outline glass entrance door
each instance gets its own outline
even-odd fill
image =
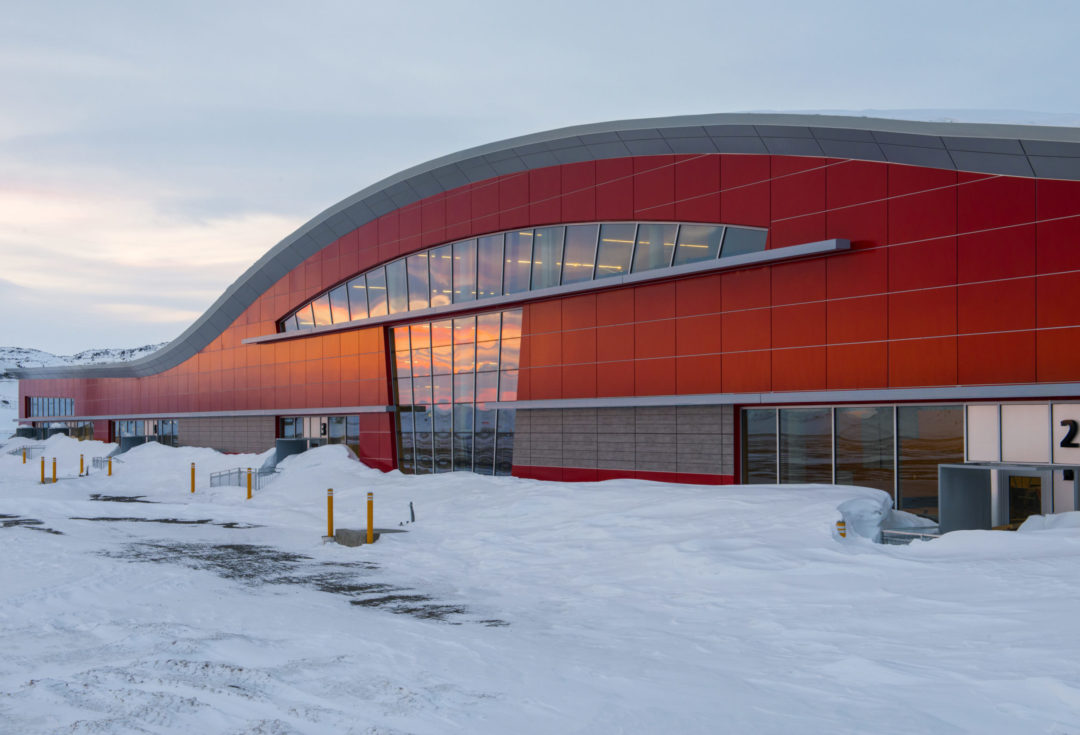
[[[1051,513],[1052,509],[1053,479],[1051,471],[1033,471],[1006,470],[1000,473],[998,489],[998,511],[994,528],[1016,530],[1029,516]]]
[[[1035,476],[1011,475],[1008,479],[1008,527],[1016,528],[1031,515],[1041,514],[1043,489],[1041,477]]]

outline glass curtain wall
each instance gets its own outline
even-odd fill
[[[724,258],[764,250],[767,231],[721,225],[644,222],[611,222],[600,224],[557,225],[502,232],[423,250],[362,273],[318,296],[279,322],[279,330],[287,332],[514,294]]]
[[[779,410],[779,474],[781,483],[832,483],[832,427],[831,408],[794,408]]]
[[[633,224],[603,224],[600,229],[600,237],[597,249],[595,278],[599,279],[607,277],[622,275],[628,272],[634,247],[637,226]]]
[[[159,419],[155,420],[118,420],[112,422],[112,435],[115,439],[130,437],[145,437],[172,446],[178,446],[178,436],[179,422],[175,419]],[[80,429],[87,426],[92,434],[92,422],[68,422],[69,428]]]
[[[164,444],[171,446],[178,446],[178,421],[174,419],[161,419],[156,423],[155,432],[158,442]]]
[[[509,474],[512,462],[514,411],[492,409],[488,404],[500,400],[515,400],[520,352],[522,311],[517,309],[395,327],[392,331],[394,357],[393,370],[397,426],[399,468],[405,473],[426,474],[463,470],[486,474]]]
[[[638,226],[632,271],[636,273],[641,271],[667,267],[671,265],[673,253],[675,249],[678,226],[673,224],[648,224],[644,223]]]
[[[480,237],[477,241],[477,261],[476,290],[478,298],[496,297],[502,293],[503,273],[503,254],[504,238],[502,234]],[[462,276],[467,280],[471,280],[472,276],[471,272]]]
[[[894,494],[894,409],[890,406],[878,407],[842,407],[836,409],[836,480],[837,484],[871,487]]]
[[[938,510],[938,465],[945,463],[964,463],[963,410],[961,406],[902,406],[897,409],[898,440],[899,508],[936,519]]]
[[[749,484],[775,484],[777,480],[777,424],[777,409],[749,409],[742,412],[743,429],[742,434],[742,454],[743,482]]]
[[[429,259],[430,277],[430,307],[446,306],[451,303],[453,294],[452,281],[452,269],[453,263],[451,246],[443,246],[432,251]]]
[[[937,466],[944,463],[964,462],[963,407],[956,405],[930,406],[856,406],[765,409],[743,409],[741,419],[742,477],[744,483],[764,484],[783,483],[829,483],[834,481],[838,484],[877,488],[895,496],[897,508],[936,519],[938,507]]]
[[[356,415],[284,417],[278,419],[279,434],[280,438],[295,439],[308,438],[312,447],[324,444],[347,444],[359,457],[360,453],[360,417]]]
[[[62,416],[75,416],[74,399],[68,398],[26,397],[27,417]]]
[[[535,290],[559,285],[562,266],[564,227],[550,227],[535,230],[532,269],[532,276],[531,289]]]
[[[66,423],[69,430],[69,436],[77,439],[81,441],[93,439],[93,422],[87,421],[70,421]],[[159,441],[176,447],[176,439],[175,434],[170,436],[159,437]]]

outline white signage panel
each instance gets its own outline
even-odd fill
[[[1075,464],[1080,465],[1080,404],[1063,404],[1054,404],[1053,408],[1052,425],[1054,462],[1062,464]]]
[[[967,461],[977,461],[996,462],[1001,460],[1000,451],[1001,447],[1000,440],[999,405],[967,405]]]
[[[1008,462],[1048,463],[1051,459],[1051,437],[1049,428],[1050,416],[1050,406],[1046,404],[1003,404],[1001,416],[1002,460]]]

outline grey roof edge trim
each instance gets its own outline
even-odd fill
[[[321,226],[343,212],[359,227],[377,218],[365,202],[376,197],[386,198],[389,189],[400,186],[442,168],[474,162],[486,162],[486,156],[538,144],[550,147],[562,141],[577,141],[577,146],[588,147],[578,139],[586,135],[726,126],[743,126],[755,130],[759,140],[782,137],[783,128],[790,128],[792,137],[804,137],[812,128],[904,134],[928,139],[929,147],[939,147],[950,138],[977,138],[1019,141],[1055,142],[1077,147],[1077,156],[1042,156],[1070,161],[1080,156],[1080,128],[1028,125],[926,122],[837,115],[760,113],[714,113],[668,117],[631,119],[576,125],[520,136],[466,149],[410,167],[371,185],[325,209],[274,246],[242,274],[188,329],[158,352],[128,363],[64,368],[22,369],[15,376],[24,379],[143,377],[173,368],[209,345],[225,329],[216,327],[225,312],[243,313],[266,289],[244,289],[261,275],[281,271],[272,265],[294,257],[293,250],[301,250],[307,255],[317,252],[337,239],[330,228]],[[737,152],[716,141],[700,153]],[[534,165],[524,164],[523,172],[550,165],[545,162]],[[398,204],[397,209],[419,200],[418,194],[415,199]],[[883,158],[866,156],[865,160],[879,161]],[[596,160],[591,154],[586,160]]]

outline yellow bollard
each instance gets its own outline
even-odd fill
[[[107,476],[111,476],[112,474],[112,458],[108,456],[108,465]]]
[[[373,511],[373,493],[368,491],[367,498],[367,544],[372,544],[374,540]]]
[[[192,462],[190,472],[190,485],[191,489],[190,491],[193,495],[195,492],[195,464],[196,463]]]
[[[46,461],[44,455],[41,458],[41,468],[40,474],[41,480],[41,484],[45,484],[46,480],[45,479],[45,469]]]
[[[57,473],[56,469],[57,461],[55,456],[52,461],[52,483],[56,483],[57,479]]]
[[[846,538],[846,524],[844,520],[840,520],[836,522],[836,527],[838,534],[842,538]]]
[[[247,467],[247,498],[248,500],[252,499],[252,469]]]
[[[79,472],[80,476],[82,476],[84,472],[84,455],[80,454],[80,468]]]
[[[332,538],[334,534],[333,507],[333,489],[329,488],[327,492],[327,513],[328,531],[327,535]]]
[[[26,465],[27,458],[27,454],[25,446],[22,450],[22,463]]]

